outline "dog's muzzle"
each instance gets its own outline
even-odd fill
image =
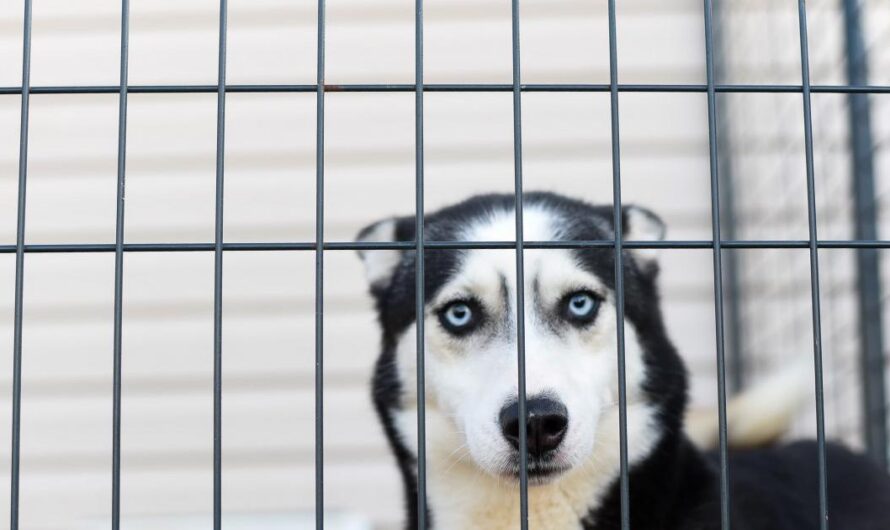
[[[525,426],[527,435],[527,450],[530,458],[542,460],[550,456],[556,451],[563,440],[568,429],[568,412],[565,406],[558,401],[549,397],[534,397],[526,400],[527,421]],[[520,444],[520,434],[519,405],[518,401],[512,401],[502,408],[499,415],[499,419],[502,435],[514,449],[519,450]]]

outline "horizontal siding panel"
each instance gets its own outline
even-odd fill
[[[202,387],[129,391],[124,384],[122,440],[124,455],[129,469],[200,467],[208,463],[212,456],[212,377],[207,373]],[[234,467],[287,465],[313,458],[314,394],[310,385],[279,386],[274,383],[265,389],[261,381],[252,387],[229,389],[224,378],[224,449]],[[104,395],[70,395],[61,403],[56,395],[48,399],[32,395],[25,381],[22,431],[28,445],[22,459],[30,473],[46,473],[102,466],[111,449],[111,398],[109,376]],[[325,451],[332,460],[366,458],[385,459],[387,451],[366,389],[359,383],[344,388],[335,386],[325,392]],[[9,457],[9,447],[5,443],[0,454]]]
[[[24,489],[21,508],[21,520],[23,527],[41,530],[70,529],[80,530],[95,529],[97,519],[108,524],[110,508],[110,482],[107,472],[80,472],[70,474],[28,475],[23,467],[22,485]],[[140,520],[149,514],[161,513],[186,517],[207,516],[212,512],[212,481],[211,460],[207,457],[204,471],[195,468],[130,471],[124,461],[122,479],[122,522],[125,528],[130,519]],[[401,519],[401,493],[394,465],[383,459],[349,461],[344,463],[330,462],[326,467],[325,507],[329,512],[350,514],[375,521],[375,528],[395,528]],[[248,516],[256,522],[264,514],[287,512],[311,512],[314,505],[314,471],[310,465],[253,469],[232,468],[225,473],[223,481],[224,517]],[[9,487],[5,480],[0,486],[0,495],[7,496]],[[8,504],[0,505],[0,516],[8,516]]]

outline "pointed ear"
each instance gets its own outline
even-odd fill
[[[629,241],[662,241],[666,234],[666,227],[663,221],[652,211],[635,205],[628,205],[623,207],[622,215],[623,221],[623,239]],[[658,270],[657,258],[659,253],[658,249],[632,249],[632,254],[643,272],[654,276]]]
[[[401,250],[359,250],[358,253],[364,264],[366,276],[371,292],[377,295],[387,288],[405,252]],[[409,241],[414,239],[414,216],[410,217],[394,217],[385,219],[372,224],[361,230],[356,238],[356,242],[386,242]]]

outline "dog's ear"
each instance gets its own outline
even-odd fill
[[[390,281],[405,253],[403,250],[359,250],[358,253],[364,264],[366,277],[371,291],[375,296],[381,294],[389,285]],[[356,242],[387,242],[410,241],[414,239],[415,227],[415,220],[414,216],[387,218],[369,225],[360,231],[356,238]]]
[[[627,205],[622,207],[622,220],[623,224],[622,239],[628,241],[640,241],[645,242],[660,241],[664,239],[666,232],[666,227],[663,221],[652,211],[635,205]],[[647,275],[654,276],[658,270],[658,249],[633,249],[631,253],[642,271]]]

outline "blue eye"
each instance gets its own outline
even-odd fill
[[[471,322],[473,314],[472,309],[467,304],[461,303],[456,303],[451,305],[446,309],[445,316],[449,324],[455,327],[463,327],[467,325]]]
[[[458,335],[470,332],[480,322],[481,312],[477,310],[477,305],[468,301],[454,301],[447,305],[439,313],[439,319],[441,323],[446,330],[454,334]]]
[[[566,316],[571,320],[582,323],[586,323],[592,320],[596,315],[599,305],[599,299],[589,292],[582,291],[570,294],[566,299],[565,306]]]

